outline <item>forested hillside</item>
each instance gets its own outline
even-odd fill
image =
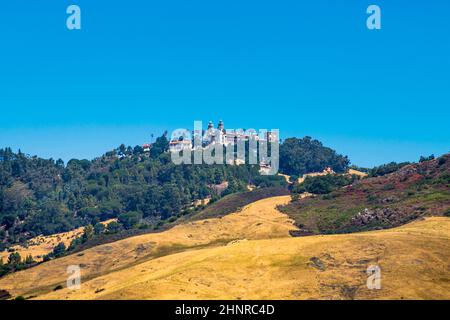
[[[0,163],[0,236],[4,245],[41,234],[51,234],[66,231],[82,225],[92,224],[124,214],[139,220],[143,218],[148,222],[161,220],[177,214],[188,207],[194,200],[209,197],[215,198],[219,196],[212,186],[227,181],[228,187],[227,194],[243,190],[248,183],[253,183],[255,178],[259,176],[258,168],[246,166],[177,166],[171,163],[169,153],[162,153],[156,156],[146,157],[139,152],[134,152],[121,159],[109,154],[93,161],[83,160],[70,160],[65,167],[61,161],[46,160],[26,157],[23,153],[13,154],[10,149],[0,150],[0,155],[3,159]]]
[[[282,187],[286,185],[284,178],[275,176],[268,177],[259,175],[259,166],[242,165],[238,166],[222,165],[175,165],[171,162],[166,135],[155,140],[149,153],[145,153],[140,146],[132,147],[122,146],[91,161],[74,159],[65,164],[62,160],[44,159],[34,156],[29,156],[21,152],[15,153],[9,148],[0,149],[0,251],[14,243],[23,243],[27,239],[41,234],[46,235],[67,231],[80,226],[94,225],[100,221],[118,217],[121,225],[113,224],[110,228],[151,227],[162,221],[181,214],[190,208],[194,201],[210,197],[213,202],[221,196],[246,190],[248,184],[258,187]],[[346,168],[349,159],[338,155],[332,150],[323,146],[317,141],[307,137],[303,139],[290,138],[280,148],[281,166],[285,172],[299,174],[310,171],[321,170],[326,166],[331,166],[338,171]],[[226,190],[215,187],[225,182]],[[292,149],[289,144],[295,144],[302,147]]]

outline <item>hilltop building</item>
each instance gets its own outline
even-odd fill
[[[255,130],[226,130],[223,122],[221,119],[218,123],[217,128],[214,128],[213,122],[209,120],[207,128],[205,131],[200,132],[192,131],[192,140],[183,138],[173,139],[169,142],[169,150],[172,152],[179,152],[183,150],[192,150],[196,148],[204,148],[213,144],[219,144],[225,146],[235,144],[241,141],[251,141],[271,143],[279,140],[278,132],[268,131],[263,135],[259,135]],[[262,173],[270,172],[271,166],[264,160],[260,159],[260,169]],[[238,159],[227,160],[227,164],[234,164],[239,165],[244,163],[245,161]],[[201,136],[201,140],[196,144],[193,139],[197,136]],[[253,150],[256,156],[257,151]]]
[[[173,140],[169,142],[169,150],[172,152],[179,152],[186,149],[191,150],[192,150],[192,141],[190,140]]]
[[[143,151],[146,153],[150,152],[151,146],[150,144],[143,144],[142,147]]]
[[[202,142],[201,140],[202,147],[217,143],[223,145],[235,144],[239,141],[259,141],[261,142],[266,141],[270,143],[279,140],[278,133],[274,132],[268,131],[265,136],[260,136],[256,131],[250,132],[242,130],[231,130],[227,131],[222,120],[218,122],[217,128],[214,128],[213,122],[209,121],[207,128],[202,134]],[[182,139],[174,139],[170,141],[169,149],[174,152],[178,152],[185,149],[193,149],[194,142]],[[192,132],[195,137],[195,133],[199,134],[199,132]]]
[[[237,143],[239,141],[247,141],[251,140],[258,141],[264,141],[273,142],[279,140],[277,132],[267,132],[266,137],[261,137],[256,131],[252,132],[246,132],[243,130],[232,130],[226,131],[223,120],[220,120],[216,129],[214,129],[213,121],[209,121],[208,126],[203,138],[203,144],[206,145],[217,143],[224,145],[233,144]]]

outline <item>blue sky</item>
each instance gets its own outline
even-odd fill
[[[151,133],[159,134],[165,129],[192,128],[194,120],[224,120],[227,128],[279,128],[282,137],[311,135],[348,156],[356,165],[371,166],[391,161],[415,161],[420,155],[439,154],[450,152],[450,18],[450,2],[446,0],[414,1],[399,0],[283,1],[248,0],[208,1],[164,1],[44,0],[36,1],[14,0],[0,4],[0,146],[7,146],[44,157],[63,158],[92,158],[122,143],[134,145],[149,141]],[[80,5],[82,12],[82,31],[69,31],[66,27],[66,7],[71,4]],[[371,4],[380,5],[382,12],[382,30],[372,32],[366,28],[366,8]]]

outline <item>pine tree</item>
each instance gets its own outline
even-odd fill
[[[94,229],[92,225],[90,224],[84,228],[84,231],[82,237],[82,241],[83,243],[89,240],[90,239],[94,236]]]
[[[52,255],[55,257],[58,257],[65,253],[66,249],[65,243],[61,242],[53,249]]]
[[[13,252],[15,253],[11,253],[8,258],[8,264],[12,266],[16,266],[16,265],[20,264],[22,259],[19,253],[17,252]]]
[[[34,263],[35,262],[31,254],[30,254],[26,256],[25,263],[26,265],[30,265]]]

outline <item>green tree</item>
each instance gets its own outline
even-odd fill
[[[34,263],[35,263],[35,262],[31,254],[30,254],[26,256],[25,263],[26,265],[30,265]]]
[[[420,163],[427,161],[434,160],[435,158],[434,154],[431,155],[427,157],[421,156],[419,160],[419,164]]]
[[[0,277],[4,276],[5,275],[10,271],[10,267],[9,266],[4,264],[3,259],[4,258],[0,258]]]
[[[81,238],[83,243],[93,238],[94,234],[94,229],[92,225],[90,224],[84,228],[84,231]]]
[[[65,253],[66,249],[65,243],[61,242],[53,249],[52,256],[56,258],[61,256]]]
[[[152,158],[156,158],[163,153],[167,151],[168,151],[169,146],[169,142],[167,138],[167,130],[162,136],[157,138],[155,142],[152,144],[152,148],[150,150],[150,155]]]
[[[295,185],[293,189],[293,193],[300,193],[307,192],[315,194],[327,194],[339,188],[350,184],[354,181],[355,177],[351,177],[342,175],[336,175],[330,174],[328,175],[311,177],[307,177],[303,183]]]
[[[22,259],[19,253],[18,252],[14,252],[10,254],[8,258],[8,262],[7,263],[12,266],[15,266],[20,264]]]
[[[369,176],[372,177],[382,176],[384,175],[389,174],[398,170],[405,166],[410,164],[409,162],[395,163],[397,162],[392,162],[390,163],[381,165],[373,168],[369,170]]]
[[[102,234],[105,230],[105,225],[99,222],[94,225],[94,231],[95,235],[97,235]]]
[[[142,214],[138,212],[134,211],[125,213],[119,215],[118,220],[120,224],[122,224],[125,229],[130,229],[134,227],[139,223],[142,218]]]
[[[120,232],[122,229],[122,225],[115,221],[111,221],[107,226],[106,231],[108,234],[112,234]]]

